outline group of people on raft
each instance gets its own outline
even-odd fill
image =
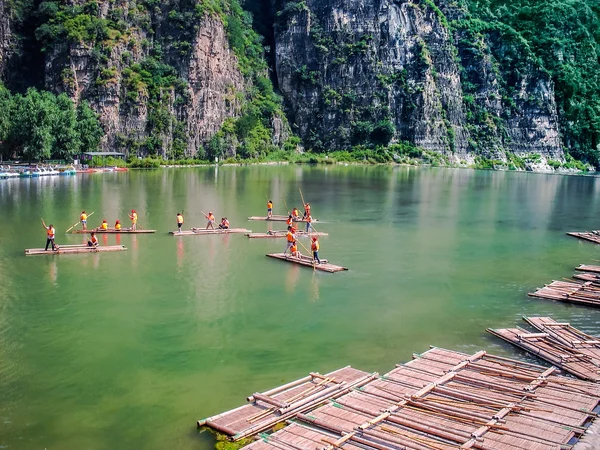
[[[135,231],[137,228],[138,216],[136,210],[131,210],[131,214],[128,215],[131,221],[131,227],[127,230],[131,231]],[[86,212],[82,211],[80,218],[80,222],[82,226],[82,230],[87,230],[87,222],[88,216]],[[95,229],[99,231],[109,230],[109,226],[107,220],[103,219],[102,224]],[[113,230],[118,231],[122,230],[122,226],[120,220],[117,219],[113,228]]]
[[[215,229],[214,225],[215,223],[215,217],[213,213],[209,211],[209,213],[204,215],[208,220],[207,224],[206,229]],[[230,228],[230,223],[227,217],[221,217],[221,221],[218,225],[218,229],[222,229],[224,230]],[[177,223],[178,231],[180,234],[184,221],[183,213],[177,213]]]

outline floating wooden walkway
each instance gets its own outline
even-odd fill
[[[265,216],[254,216],[248,217],[248,220],[263,221],[273,221],[284,222],[288,220],[288,216],[284,215],[274,215],[270,218],[269,218]],[[306,222],[304,219],[300,218],[296,220],[293,221],[295,222]],[[318,222],[318,219],[312,218],[312,222]]]
[[[47,252],[42,248],[25,249],[25,255],[47,255],[64,254],[87,253],[109,252],[122,251],[128,250],[125,246],[121,245],[106,246],[90,247],[85,244],[79,245],[60,245],[58,250],[53,251],[49,248]]]
[[[581,283],[576,281],[571,282],[565,281],[553,281],[553,282],[533,292],[528,294],[529,296],[554,300],[590,306],[600,306],[600,287],[596,286],[593,282],[585,282]]]
[[[343,271],[347,271],[348,269],[344,267],[331,264],[325,259],[321,259],[321,264],[317,264],[312,258],[301,254],[301,257],[292,257],[291,255],[282,253],[276,253],[274,254],[267,254],[266,256],[286,261],[292,263],[301,265],[313,268],[319,270],[331,273]]]
[[[74,230],[70,233],[66,234],[89,234],[93,232],[100,234],[145,234],[156,233],[156,230],[151,230],[143,229],[133,230],[126,228],[122,228],[121,230],[117,230],[113,228],[110,228],[106,230],[102,229],[94,228],[96,229],[80,230]]]
[[[248,233],[245,235],[249,238],[285,238],[287,235],[287,230],[279,230],[275,231],[263,233]],[[300,230],[296,232],[296,236],[301,237],[326,236],[328,236],[328,233],[320,232],[310,232],[308,233]]]
[[[570,232],[566,233],[567,235],[575,237],[581,239],[589,241],[595,243],[600,244],[600,232],[593,231],[591,232]]]
[[[596,382],[600,381],[600,340],[585,334],[566,323],[559,323],[548,317],[523,318],[540,332],[532,333],[522,328],[498,329],[487,329],[488,332],[564,370],[582,379]]]
[[[198,228],[193,228],[190,230],[184,230],[180,232],[174,231],[169,232],[170,235],[178,236],[193,235],[200,235],[223,234],[249,233],[252,231],[247,229],[241,228],[237,228],[221,229],[215,228],[214,230],[210,229]]]
[[[334,450],[391,450],[398,449],[431,450],[477,449],[482,450],[544,450],[569,448],[585,431],[585,427],[596,415],[593,411],[600,402],[600,385],[557,375],[555,369],[490,355],[483,351],[471,355],[437,348],[433,348],[406,364],[400,365],[385,375],[369,374],[348,367],[317,378],[311,376],[266,392],[248,397],[249,404],[198,422],[199,426],[206,425],[225,433],[233,440],[254,436],[260,439],[244,448],[254,450]],[[289,425],[272,434],[259,434],[282,422]]]

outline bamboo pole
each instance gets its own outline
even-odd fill
[[[66,230],[65,234],[72,230],[74,227],[78,225],[81,221],[76,222],[73,226],[72,226],[68,229]],[[95,211],[91,213],[87,216],[88,218],[91,217],[94,213]]]

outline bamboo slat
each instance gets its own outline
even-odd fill
[[[287,234],[287,231],[273,231],[275,232],[257,233],[250,233],[244,234],[249,238],[253,239],[254,238],[261,238],[280,239],[285,238]],[[311,232],[307,233],[303,231],[298,231],[295,233],[297,237],[303,237],[324,236],[328,236],[328,233],[320,232]]]
[[[90,247],[86,245],[82,245],[80,246],[71,247],[63,246],[59,246],[59,250],[53,251],[50,249],[46,252],[44,248],[25,249],[25,255],[45,255],[68,254],[91,253],[124,251],[128,249],[122,245],[106,246]]]
[[[593,231],[589,232],[567,232],[566,234],[574,237],[595,243],[600,244],[600,232],[596,231]]]
[[[147,234],[156,233],[156,230],[151,230],[143,229],[132,230],[128,228],[122,228],[121,230],[117,230],[113,228],[109,228],[105,230],[100,228],[93,228],[95,229],[81,230],[74,230],[67,234],[89,234],[93,232],[100,234]]]
[[[248,220],[259,221],[267,221],[284,222],[288,220],[288,216],[284,215],[274,215],[270,218],[269,218],[265,216],[254,216],[248,217]],[[305,220],[301,218],[297,220],[294,220],[294,222],[305,222]],[[312,222],[318,222],[319,220],[313,217],[312,218]]]
[[[242,228],[218,229],[219,228],[211,229],[197,228],[193,228],[189,230],[177,231],[170,231],[169,234],[175,236],[203,235],[224,234],[236,234],[249,233],[252,231]]]

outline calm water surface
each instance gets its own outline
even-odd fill
[[[348,364],[366,370],[383,372],[433,345],[469,352],[485,349],[499,355],[524,356],[486,334],[485,328],[521,325],[521,315],[549,315],[593,333],[600,333],[599,311],[528,298],[526,292],[553,279],[571,276],[574,265],[600,258],[600,247],[567,237],[564,231],[600,228],[600,182],[599,178],[425,168],[288,166],[170,169],[72,177],[0,181],[0,449],[210,449],[210,436],[196,433],[194,421],[241,404],[247,395],[306,375],[310,371],[326,372]],[[284,240],[250,240],[241,235],[172,237],[165,232],[175,228],[175,213],[184,209],[186,227],[206,224],[200,210],[228,216],[233,226],[247,227],[257,232],[283,228],[282,224],[246,221],[247,216],[265,214],[266,195],[274,200],[276,214],[301,204],[299,186],[321,221],[316,228],[331,234],[321,239],[321,256],[352,269],[347,273],[327,274],[265,258],[265,253],[283,251]],[[46,257],[23,257],[23,249],[42,246],[46,241],[39,217],[56,225],[59,243],[80,243],[83,236],[61,234],[76,221],[81,210],[95,211],[90,224],[125,219],[133,207],[139,212],[141,226],[158,230],[157,235],[100,236],[101,244],[125,244],[128,252]]]

